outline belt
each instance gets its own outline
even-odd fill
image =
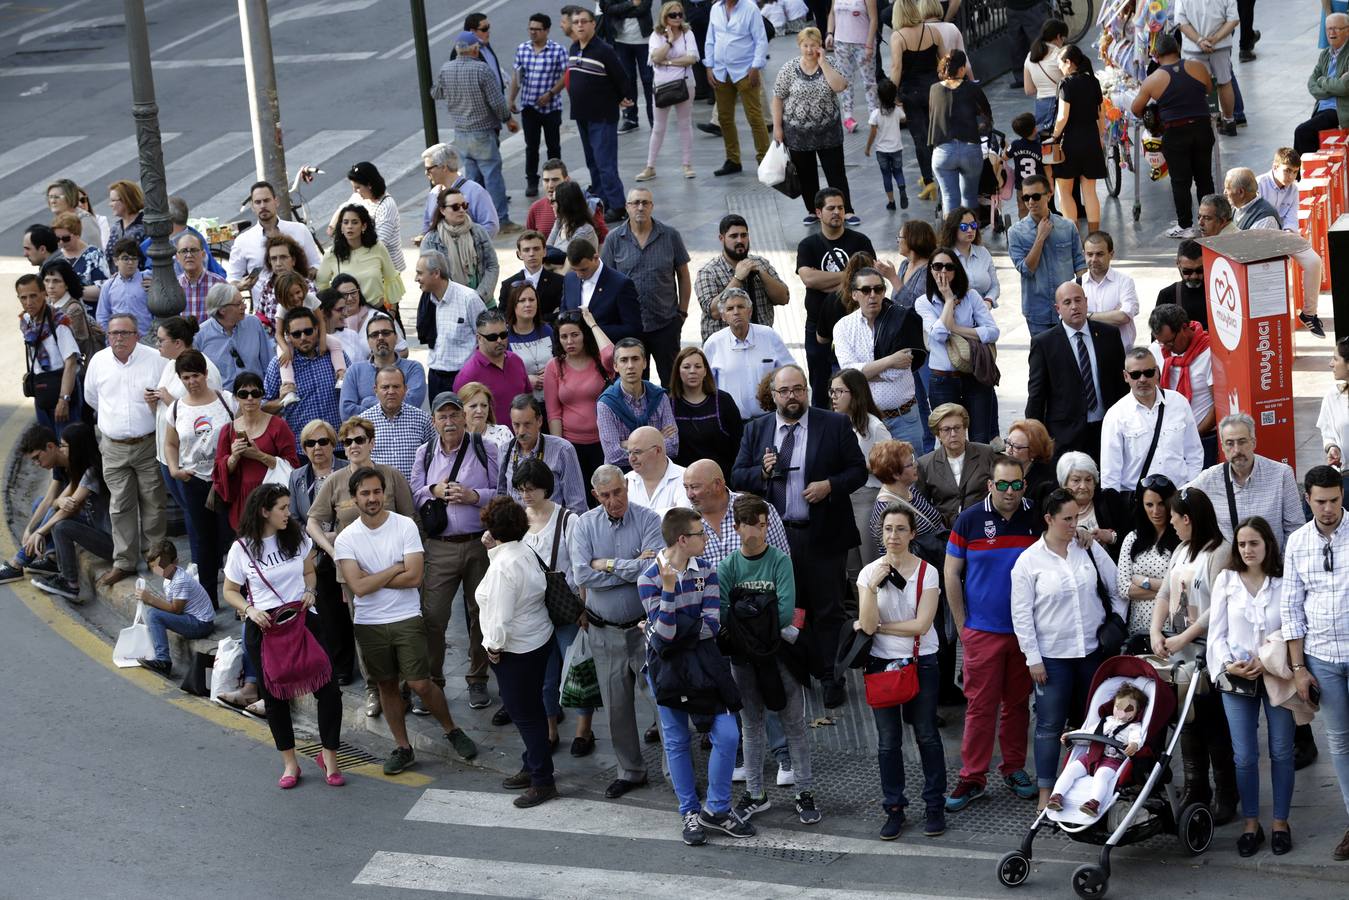
[[[434,539],[451,543],[466,543],[481,539],[483,532],[477,532],[465,534],[446,535],[434,536]]]
[[[1163,130],[1168,130],[1192,124],[1211,121],[1207,115],[1202,117],[1193,117],[1180,119],[1163,124]]]
[[[885,410],[880,410],[880,418],[885,419],[893,418],[907,414],[912,409],[916,401],[916,397],[900,405],[897,409]]]
[[[946,377],[953,377],[951,378],[961,377],[963,373],[950,370],[929,369],[931,375],[940,375]]]
[[[645,615],[625,623],[616,623],[607,621],[586,607],[585,612],[588,624],[603,628],[614,628],[618,630],[626,630],[634,627],[646,619]]]
[[[783,519],[782,523],[786,528],[801,529],[806,529],[810,527],[810,522],[807,520],[787,520]]]
[[[109,441],[117,444],[128,445],[132,445],[140,443],[153,437],[154,431],[140,436],[128,438],[120,438],[106,437]]]

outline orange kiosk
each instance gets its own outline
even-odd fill
[[[1296,460],[1293,402],[1293,351],[1288,269],[1295,266],[1289,255],[1303,245],[1298,237],[1274,230],[1250,230],[1198,240],[1203,249],[1214,380],[1213,391],[1217,420],[1239,410],[1255,419],[1260,454],[1294,467]]]

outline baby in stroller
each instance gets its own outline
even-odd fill
[[[1145,738],[1141,715],[1147,704],[1147,695],[1133,684],[1125,682],[1115,693],[1112,713],[1099,721],[1095,732],[1117,740],[1126,746],[1121,750],[1109,745],[1092,743],[1084,755],[1075,756],[1064,768],[1057,780],[1047,804],[1048,809],[1058,812],[1063,809],[1065,795],[1071,792],[1079,779],[1092,779],[1091,796],[1081,804],[1080,811],[1094,817],[1099,813],[1101,805],[1114,789],[1118,770],[1126,758],[1134,755],[1142,745]],[[1068,732],[1061,739],[1065,746],[1068,742]]]

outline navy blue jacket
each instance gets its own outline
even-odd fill
[[[612,267],[604,266],[599,275],[599,279],[590,301],[589,308],[596,322],[613,344],[626,337],[640,337],[643,331],[639,301],[635,285],[627,276]],[[564,278],[561,310],[581,309],[581,281],[575,272],[568,272]]]

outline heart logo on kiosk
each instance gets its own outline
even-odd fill
[[[1244,307],[1237,275],[1226,258],[1216,257],[1209,269],[1207,287],[1212,331],[1229,351],[1236,351],[1240,345],[1244,318]]]

